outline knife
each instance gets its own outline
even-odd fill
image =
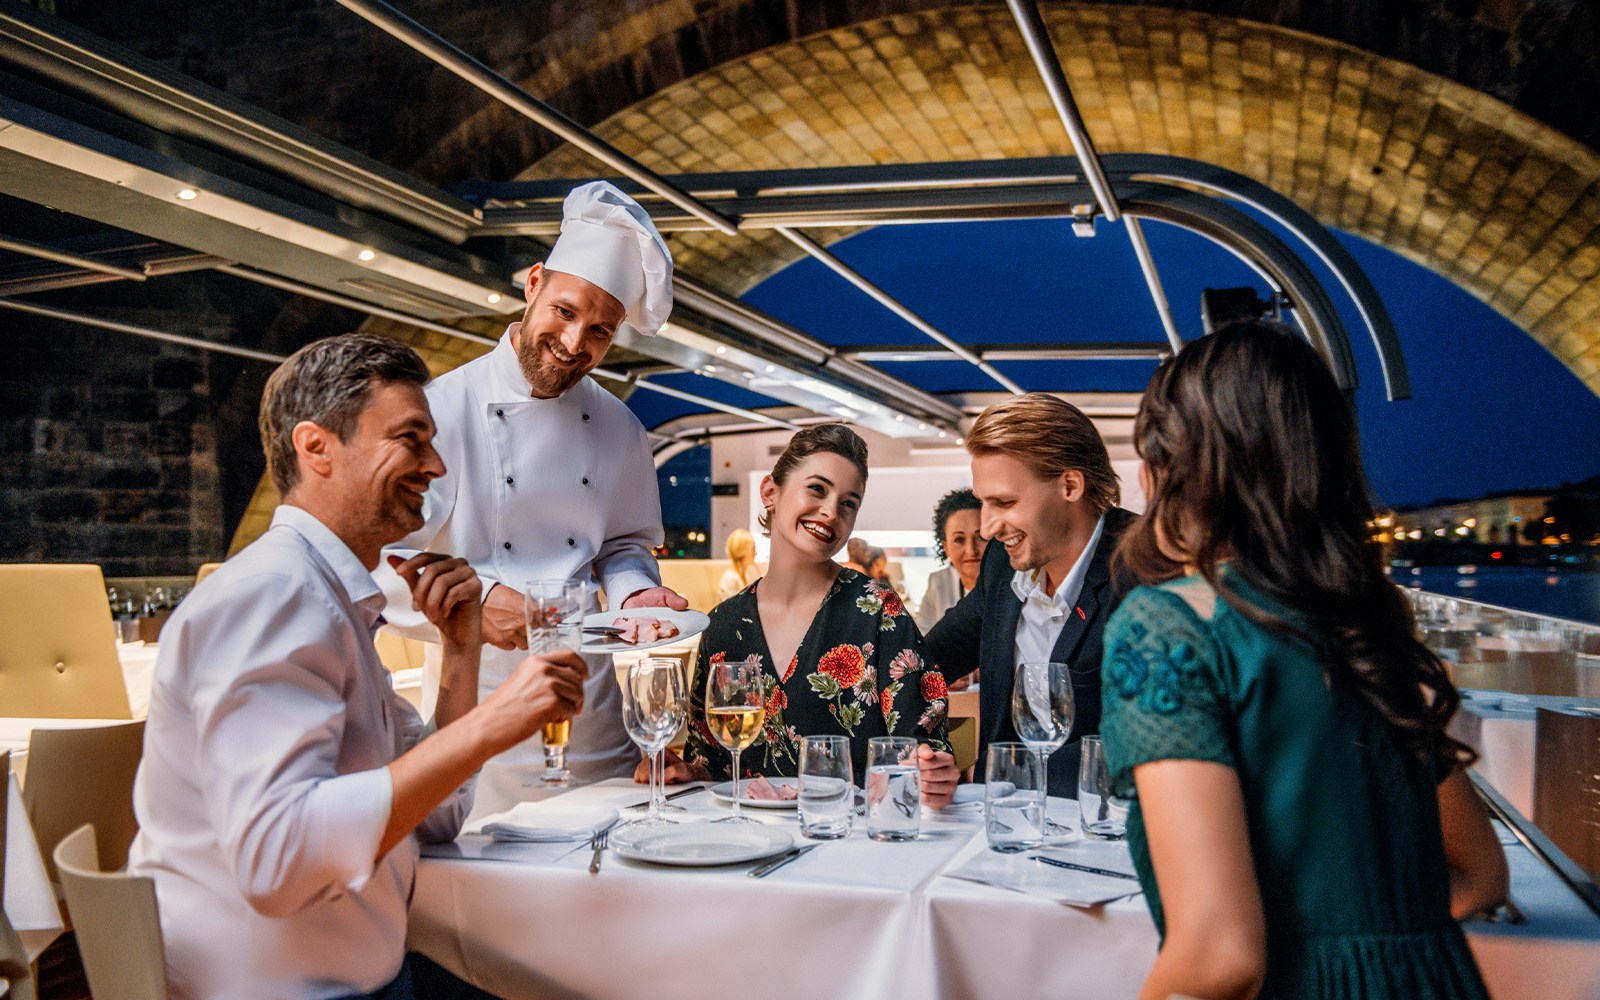
[[[1056,867],[1104,876],[1135,880],[1139,879],[1137,875],[1118,871],[1078,864],[1040,855],[1032,855],[1031,859]]]
[[[663,801],[669,801],[673,799],[690,795],[703,790],[708,786],[702,785],[698,785],[693,787],[682,789],[671,793],[664,796]],[[647,808],[650,800],[645,800],[622,808],[631,809]]]
[[[754,878],[761,878],[821,845],[810,844],[793,848],[785,852],[774,859],[748,872],[748,876]]]

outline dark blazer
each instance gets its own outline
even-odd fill
[[[981,777],[986,760],[985,749],[990,742],[1020,741],[1010,715],[1015,652],[1015,635],[1022,605],[1011,586],[1014,573],[1003,545],[992,541],[986,548],[977,585],[946,613],[925,638],[930,654],[948,680],[963,676],[977,667],[980,672],[979,756],[976,773]],[[1078,606],[1082,615],[1069,615],[1053,648],[1052,659],[1070,664],[1076,713],[1068,742],[1048,759],[1049,794],[1076,799],[1081,735],[1098,734],[1101,711],[1101,666],[1103,626],[1130,585],[1114,586],[1109,561],[1120,537],[1135,515],[1116,507],[1105,514],[1105,527],[1087,570]]]

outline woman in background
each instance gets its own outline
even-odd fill
[[[969,488],[947,492],[937,503],[933,516],[933,535],[936,554],[943,566],[930,575],[928,584],[914,618],[925,635],[961,597],[975,587],[982,561],[984,541],[980,533],[981,503]]]
[[[795,776],[801,735],[847,735],[857,784],[865,779],[867,742],[871,736],[897,735],[917,737],[922,802],[938,809],[949,802],[959,778],[946,739],[945,681],[926,657],[922,636],[896,593],[833,561],[852,531],[867,483],[867,448],[861,438],[843,424],[822,424],[797,432],[760,488],[762,530],[772,538],[768,574],[711,611],[709,626],[700,638],[698,682],[692,691],[685,764],[668,750],[664,771],[668,781],[729,779],[730,753],[715,741],[707,724],[704,683],[710,663],[754,657],[760,659],[766,710],[762,734],[741,756],[741,765],[752,774]]]
[[[726,545],[726,553],[733,566],[723,574],[718,586],[717,601],[722,602],[740,592],[757,578],[755,571],[755,558],[756,548],[753,535],[747,529],[739,528],[730,533]]]
[[[1149,509],[1124,537],[1116,556],[1145,585],[1132,590],[1106,626],[1102,728],[1115,794],[1134,798],[1127,829],[1134,860],[1163,943],[1140,997],[1273,998],[1487,998],[1457,919],[1497,906],[1508,890],[1506,860],[1465,771],[1475,755],[1445,732],[1460,699],[1440,662],[1415,638],[1406,601],[1381,572],[1353,412],[1322,360],[1307,344],[1277,323],[1236,323],[1190,344],[1155,373],[1142,401],[1134,432]]]

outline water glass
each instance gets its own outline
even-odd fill
[[[1082,833],[1091,839],[1118,840],[1124,836],[1129,802],[1111,795],[1108,770],[1101,736],[1084,736],[1082,740],[1079,781],[1079,802]]]
[[[991,849],[1003,853],[1013,853],[1040,847],[1044,844],[1044,804],[1041,792],[1046,786],[1045,772],[1039,756],[1025,743],[992,743],[988,745],[985,775],[985,820],[987,841]]]
[[[920,832],[920,772],[917,760],[917,741],[911,737],[886,736],[869,738],[867,762],[867,832],[873,840],[894,842],[915,840]]]
[[[803,736],[800,747],[798,777],[799,784],[798,809],[802,836],[812,839],[828,840],[846,837],[850,832],[854,801],[854,780],[849,739],[842,735]]]

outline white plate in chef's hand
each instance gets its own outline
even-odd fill
[[[739,798],[740,806],[769,809],[797,809],[798,798],[774,799],[752,798],[749,793],[748,787],[753,778],[741,780]],[[710,790],[713,796],[722,801],[730,803],[734,802],[734,785],[732,781],[726,781],[711,786]],[[768,777],[767,781],[776,789],[791,788],[798,790],[798,778],[778,777]]]
[[[609,847],[621,857],[660,864],[701,867],[733,864],[768,857],[790,849],[794,843],[792,835],[781,828],[760,824],[736,824],[695,822],[666,827],[649,827],[637,833],[622,830],[611,833]]]
[[[677,635],[651,642],[630,644],[608,634],[584,633],[581,651],[587,653],[611,653],[646,650],[691,639],[705,630],[710,620],[704,613],[691,610],[680,611],[664,608],[651,607],[599,612],[588,615],[582,620],[584,629],[612,626],[618,618],[652,618],[675,625],[679,631]]]

